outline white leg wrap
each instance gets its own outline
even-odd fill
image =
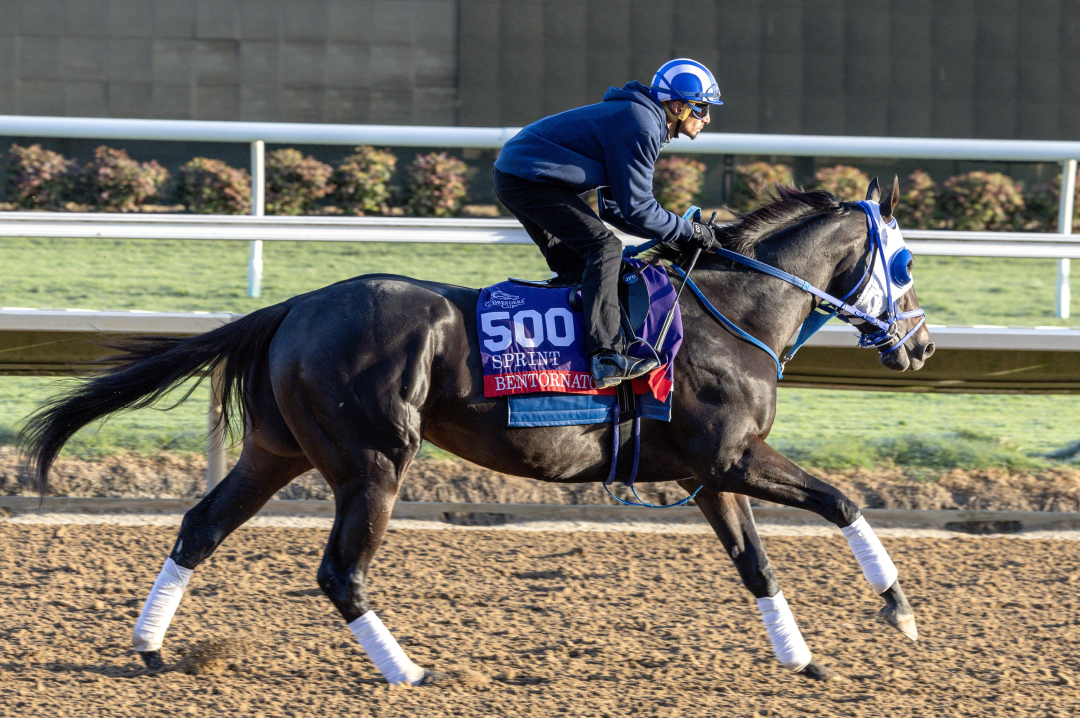
[[[841,529],[861,567],[865,578],[877,594],[882,594],[898,579],[898,571],[878,538],[863,516],[849,526]]]
[[[424,670],[411,661],[398,643],[375,613],[371,610],[347,625],[387,681],[392,684],[410,683],[414,685],[419,684],[424,675]]]
[[[777,658],[782,665],[792,671],[799,671],[812,661],[812,656],[796,624],[789,606],[782,592],[778,592],[774,597],[757,598],[756,602],[761,613],[763,622]]]
[[[132,640],[135,651],[151,651],[160,649],[165,634],[180,603],[193,570],[178,566],[169,558],[158,576],[144,605],[134,628]]]

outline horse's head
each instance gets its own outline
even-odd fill
[[[890,325],[890,336],[886,341],[875,345],[880,353],[880,361],[887,368],[898,371],[917,371],[934,352],[935,348],[926,325],[916,313],[921,314],[913,283],[913,259],[905,247],[901,256],[899,250],[884,256],[886,281],[892,281],[894,288],[908,286],[895,301],[893,317],[901,317]],[[884,223],[893,223],[893,213],[899,201],[899,189],[898,180],[895,176],[892,191],[883,200],[876,178],[870,183],[865,199],[879,204],[881,217]],[[888,307],[877,317],[884,321],[889,321],[890,312]]]

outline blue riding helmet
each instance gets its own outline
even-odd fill
[[[687,109],[683,110],[679,119],[683,119],[692,110],[696,116],[703,117],[707,112],[696,111],[691,103],[703,103],[707,105],[722,105],[719,89],[714,76],[704,65],[689,58],[679,58],[667,62],[656,71],[649,89],[654,98],[661,102],[678,100],[686,103]]]

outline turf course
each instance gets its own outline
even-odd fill
[[[229,311],[246,312],[345,278],[371,272],[389,272],[469,286],[488,285],[509,276],[546,276],[544,263],[533,247],[410,244],[265,242],[263,297],[246,298],[247,242],[2,239],[0,243],[0,307]],[[1079,440],[1080,396],[947,396],[785,389],[780,392],[778,418],[770,441],[798,461],[824,469],[889,464],[936,469],[954,466],[1032,468],[1077,460],[1070,448]],[[1052,316],[1057,264],[1052,260],[1012,260],[920,257],[915,262],[919,297],[933,324],[1068,325]],[[78,435],[69,450],[82,455],[107,454],[122,450],[201,452],[205,427],[206,389],[201,387],[188,403],[169,413],[147,410],[119,417]],[[10,443],[20,420],[50,394],[56,379],[0,377],[0,443]],[[1073,292],[1080,297],[1080,279],[1073,277]]]

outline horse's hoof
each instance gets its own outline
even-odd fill
[[[912,641],[916,641],[918,637],[918,632],[914,617],[914,612],[905,596],[898,580],[879,596],[885,600],[886,604],[879,612],[887,623],[895,628]]]
[[[442,682],[448,679],[449,675],[443,672],[437,671],[430,669],[424,669],[424,674],[418,683],[414,684],[417,686],[427,686]]]
[[[821,663],[815,659],[812,659],[809,664],[795,673],[812,680],[825,682],[842,679],[840,674]]]
[[[141,651],[137,652],[143,661],[147,669],[151,671],[159,671],[163,669],[165,665],[161,655],[160,650],[153,650],[151,651]]]
[[[879,610],[885,621],[899,631],[906,637],[913,641],[918,641],[918,630],[913,614],[905,615],[900,615],[890,606],[886,606]]]

